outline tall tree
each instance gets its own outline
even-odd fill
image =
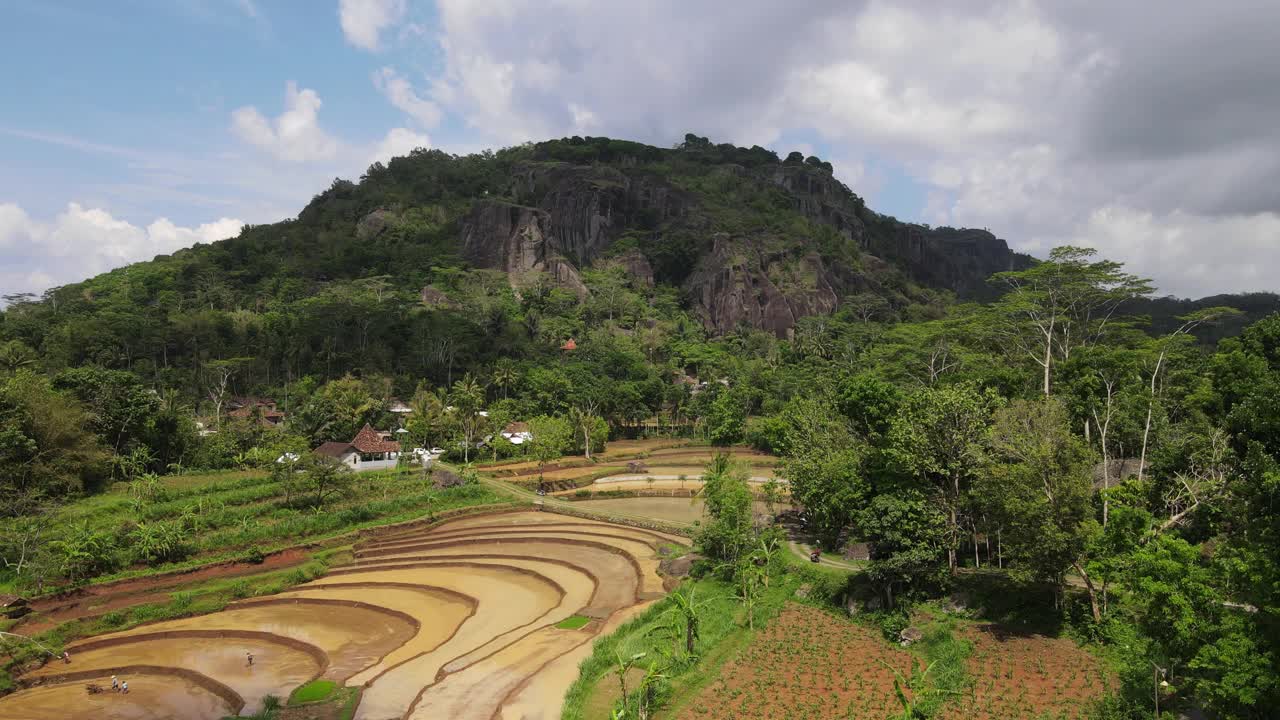
[[[983,461],[982,447],[993,407],[997,404],[994,397],[968,384],[923,388],[908,397],[891,423],[888,433],[887,455],[896,467],[928,489],[947,518],[948,540],[948,565],[953,574],[958,568],[957,553],[969,487]]]
[[[1074,568],[1087,588],[1095,621],[1102,621],[1098,590],[1086,569],[1085,549],[1100,530],[1091,506],[1093,454],[1083,441],[1071,433],[1069,416],[1062,402],[1052,397],[1034,401],[1018,400],[996,412],[988,442],[990,456],[978,490],[982,502],[1003,520],[1005,547],[1016,562],[1014,571],[1035,579],[1053,581],[1060,590],[1065,586],[1065,571]]]
[[[1051,393],[1053,364],[1058,360],[1067,360],[1075,348],[1096,343],[1110,329],[1115,316],[1125,302],[1150,295],[1153,289],[1148,280],[1123,272],[1123,265],[1112,261],[1092,259],[1097,251],[1087,248],[1065,246],[1052,249],[1049,259],[1025,270],[1004,272],[992,276],[994,282],[1008,291],[994,306],[994,311],[1004,324],[1004,336],[1020,352],[1034,361],[1042,370],[1042,393],[1047,396]]]
[[[464,453],[464,462],[469,462],[469,455],[484,419],[481,413],[484,407],[484,392],[473,376],[469,373],[453,385],[449,393],[452,420],[461,433]]]

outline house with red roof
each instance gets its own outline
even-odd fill
[[[235,419],[251,419],[258,416],[260,424],[269,427],[278,427],[282,425],[286,415],[279,410],[275,401],[267,398],[245,397],[238,397],[228,401],[228,417]]]
[[[350,442],[326,442],[314,450],[316,454],[333,458],[357,471],[385,469],[396,467],[401,449],[400,443],[394,440],[392,432],[378,431],[366,424]]]

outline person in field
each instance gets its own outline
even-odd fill
[[[254,657],[251,652],[247,651],[246,654],[247,666],[252,667],[254,663]]]

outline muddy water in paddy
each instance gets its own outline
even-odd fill
[[[85,686],[88,681],[110,688],[110,673],[99,679],[73,682],[21,691],[0,699],[0,718],[7,720],[166,720],[216,720],[236,712],[221,697],[183,678],[159,675],[136,675],[126,678],[130,686],[130,694],[124,695],[108,691],[97,695],[86,694]]]
[[[362,564],[375,561],[385,563],[397,557],[411,557],[420,553],[437,551],[444,553],[458,547],[486,548],[497,554],[506,554],[503,547],[514,548],[520,554],[519,548],[528,543],[554,541],[558,538],[580,541],[615,548],[636,559],[642,571],[641,592],[663,592],[662,580],[657,573],[658,560],[655,548],[647,542],[619,537],[611,537],[594,530],[572,531],[560,531],[553,534],[504,534],[499,531],[488,533],[478,529],[476,533],[452,540],[435,540],[428,538],[418,546],[407,546],[399,554],[360,559]],[[460,542],[466,545],[453,544]],[[476,550],[482,554],[484,550]]]
[[[643,516],[666,521],[686,523],[703,520],[705,516],[705,502],[700,498],[660,497],[637,497],[633,498],[612,498],[577,501],[573,505],[603,512],[616,512]],[[767,503],[756,501],[754,505],[754,512],[758,514],[768,514]],[[775,510],[784,509],[783,505],[775,503]]]
[[[499,720],[556,720],[560,717],[566,690],[578,677],[580,664],[589,657],[593,649],[592,642],[584,642],[547,664],[523,685],[509,695],[503,703],[499,716]],[[610,634],[624,623],[644,611],[651,603],[647,602],[617,611],[592,638]]]
[[[376,679],[364,693],[356,715],[357,720],[380,720],[400,717],[426,685],[430,684],[445,664],[538,619],[556,607],[561,601],[560,592],[544,577],[517,572],[508,565],[487,566],[477,563],[472,566],[442,565],[350,573],[340,572],[315,581],[309,587],[339,583],[362,582],[414,583],[450,589],[477,599],[476,613],[462,625],[450,639],[437,648],[390,669]],[[369,680],[368,673],[363,673],[352,680],[362,682]]]
[[[326,653],[330,661],[325,677],[341,681],[368,666],[412,637],[415,631],[410,623],[394,615],[365,608],[314,603],[280,604],[252,603],[207,615],[147,625],[123,635],[132,635],[170,630],[207,629],[245,630],[264,632],[295,639],[316,646]]]
[[[241,602],[219,613],[153,624],[109,636],[122,644],[72,649],[76,671],[101,669],[108,685],[111,668],[130,664],[185,669],[210,679],[203,685],[172,675],[146,676],[144,667],[129,682],[138,688],[128,699],[109,694],[107,706],[85,695],[83,681],[24,692],[0,701],[0,719],[179,718],[215,720],[238,710],[209,689],[218,682],[246,698],[242,714],[258,711],[264,694],[284,695],[323,670],[318,657],[277,638],[290,638],[324,653],[331,661],[323,676],[364,688],[356,720],[400,720],[405,717],[492,720],[548,720],[558,716],[562,698],[596,637],[644,608],[637,599],[661,592],[655,545],[686,539],[597,521],[539,512],[519,512],[461,519],[430,530],[410,529],[361,543],[357,563],[331,570],[327,576],[274,597]],[[273,637],[158,637],[159,632],[260,632]],[[579,612],[601,619],[580,630],[560,630],[553,624]],[[245,667],[244,651],[255,653],[255,667]]]
[[[566,562],[584,569],[599,581],[587,604],[596,607],[618,608],[635,603],[638,578],[634,567],[623,557],[603,548],[563,544],[552,541],[522,543],[518,549],[508,549],[486,544],[464,545],[429,550],[411,556],[416,559],[428,560],[436,558],[443,560],[455,558],[488,564],[502,565],[512,563],[510,558],[486,558],[485,555],[501,554],[523,554],[533,557]],[[387,563],[404,562],[407,558],[391,558]],[[367,567],[364,562],[359,567]]]
[[[311,655],[298,649],[256,638],[215,638],[183,637],[179,638],[139,638],[138,642],[77,651],[72,666],[53,663],[29,675],[35,677],[60,674],[72,667],[76,672],[93,669],[102,669],[108,679],[114,668],[142,665],[187,668],[228,686],[241,695],[247,704],[240,714],[255,714],[261,707],[262,697],[268,694],[283,696],[299,685],[317,676],[322,667]],[[249,667],[246,660],[245,652],[253,652],[256,665]],[[131,697],[137,684],[131,681]]]
[[[379,587],[336,585],[312,587],[280,595],[287,598],[339,599],[361,601],[405,613],[419,621],[418,632],[414,637],[386,655],[378,663],[349,678],[349,684],[358,684],[399,663],[436,648],[451,636],[471,614],[476,603],[464,597],[426,588]]]
[[[559,656],[590,640],[591,636],[580,632],[546,627],[534,632],[485,659],[446,677],[445,681],[427,689],[410,717],[414,720],[434,720],[442,718],[490,718],[498,709],[503,699],[518,688],[532,675]],[[565,687],[557,689],[562,695]]]

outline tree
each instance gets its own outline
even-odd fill
[[[746,420],[746,410],[740,398],[728,388],[723,388],[715,393],[706,417],[706,430],[708,439],[715,445],[730,445],[741,440]]]
[[[581,437],[586,459],[590,459],[593,441],[599,439],[602,433],[607,436],[607,426],[602,427],[605,422],[596,414],[598,405],[593,400],[587,400],[569,410],[569,420]]]
[[[449,394],[449,399],[452,409],[452,419],[461,434],[464,454],[464,462],[469,462],[469,453],[473,447],[484,418],[480,413],[484,406],[484,396],[483,391],[472,375],[468,374],[454,384]]]
[[[304,488],[312,497],[311,504],[314,509],[320,510],[329,498],[346,493],[351,486],[353,474],[349,468],[332,458],[316,455],[312,455],[304,460],[302,469]]]
[[[703,552],[734,568],[746,550],[754,542],[753,512],[753,498],[748,485],[746,468],[740,463],[733,462],[727,454],[720,453],[707,465],[704,473],[702,494],[709,519],[697,533],[697,541]]]
[[[1004,272],[993,275],[993,281],[1008,291],[992,308],[1004,324],[1004,336],[1017,351],[1032,359],[1042,370],[1042,391],[1045,396],[1051,393],[1052,368],[1056,359],[1067,360],[1075,348],[1096,343],[1111,329],[1113,317],[1124,303],[1151,295],[1151,281],[1123,272],[1123,264],[1105,260],[1091,261],[1097,251],[1087,248],[1064,246],[1052,249],[1049,259],[1025,270]]]
[[[785,425],[786,446],[789,454],[780,465],[780,474],[788,481],[792,500],[805,510],[809,528],[815,533],[820,544],[828,548],[836,547],[846,529],[852,524],[856,511],[865,501],[871,489],[864,472],[868,449],[865,442],[850,433],[844,420],[826,403],[809,399],[797,399],[788,405],[780,415]]]
[[[410,437],[417,447],[430,448],[439,443],[448,425],[449,419],[445,403],[438,394],[425,387],[419,387],[409,404],[412,410],[405,422],[405,427]]]
[[[1233,308],[1225,307],[1210,307],[1180,318],[1184,322],[1162,341],[1150,376],[1150,389],[1142,439],[1142,448],[1139,462],[1138,479],[1142,479],[1144,474],[1153,413],[1157,394],[1158,381],[1170,348],[1179,338],[1184,337],[1201,325],[1239,316],[1241,312]]]
[[[13,518],[0,518],[0,562],[20,581],[25,581],[27,575],[35,567],[37,573],[43,568],[48,552],[52,514],[48,506],[38,506],[29,514]]]
[[[99,441],[88,429],[90,418],[75,400],[53,390],[48,380],[26,369],[5,380],[0,380],[0,495],[6,499],[0,506],[0,516],[25,514],[35,508],[45,498],[60,499],[80,491],[106,475],[108,454]]]
[[[671,634],[678,640],[683,640],[683,651],[685,659],[694,657],[697,639],[699,639],[699,628],[702,610],[714,599],[697,600],[696,586],[687,586],[669,594],[668,599],[670,605],[662,616],[669,621],[665,628],[676,631]]]
[[[992,408],[996,403],[991,395],[982,393],[970,384],[921,389],[907,398],[889,427],[887,453],[892,463],[908,476],[933,491],[937,502],[948,519],[948,565],[952,573],[956,572],[962,513],[965,507],[969,486],[982,463],[982,446]]]
[[[538,416],[529,421],[530,431],[532,437],[527,443],[530,452],[538,462],[539,477],[538,484],[541,489],[543,483],[543,469],[548,462],[565,454],[573,441],[573,430],[569,422],[562,418],[554,416]]]
[[[942,583],[948,546],[947,518],[926,496],[914,489],[877,495],[859,511],[857,525],[861,538],[870,543],[873,549],[867,574],[881,590],[888,608],[892,608],[903,586],[923,588]]]
[[[1068,413],[1060,400],[1047,397],[1037,401],[1019,400],[996,412],[988,442],[989,459],[979,492],[983,502],[1003,520],[1004,544],[1017,563],[1015,571],[1028,577],[1052,581],[1061,591],[1067,569],[1074,568],[1086,585],[1095,622],[1102,621],[1098,593],[1086,567],[1085,549],[1100,530],[1091,508],[1093,455],[1083,441],[1071,433]]]
[[[214,418],[217,425],[221,426],[223,406],[231,387],[231,379],[252,359],[243,357],[216,361],[205,364],[210,376],[207,382],[206,394],[214,406]]]
[[[53,386],[56,390],[67,392],[76,398],[90,414],[90,427],[103,443],[118,455],[126,454],[147,441],[149,428],[160,410],[160,398],[150,391],[131,372],[87,366],[65,370],[54,377]]]
[[[518,378],[518,374],[513,364],[509,360],[505,359],[497,364],[494,369],[492,379],[495,386],[501,388],[503,399],[507,399],[509,389],[514,386]]]
[[[868,437],[879,437],[887,431],[893,417],[902,401],[902,394],[896,386],[869,374],[861,374],[844,379],[838,386],[838,409],[853,425],[857,431]]]

